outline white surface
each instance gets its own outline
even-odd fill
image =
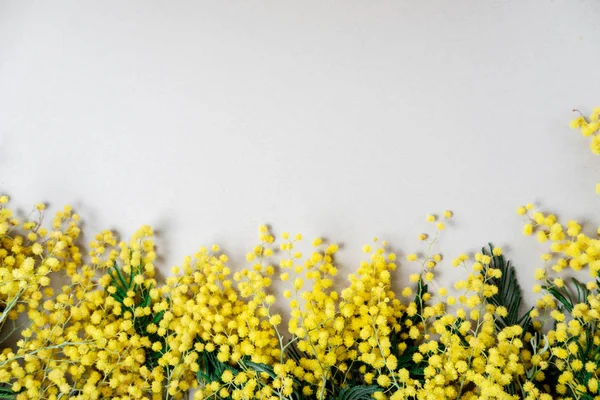
[[[543,246],[521,236],[521,220],[514,212],[516,206],[532,200],[565,218],[583,218],[599,223],[594,185],[600,176],[600,159],[589,153],[587,141],[567,127],[574,107],[587,111],[599,103],[600,2],[596,1],[397,1],[77,2],[0,1],[0,188],[26,211],[35,201],[47,201],[56,207],[70,202],[83,214],[88,234],[103,228],[117,228],[126,235],[147,222],[160,232],[159,244],[166,268],[204,244],[220,243],[237,263],[255,242],[256,226],[266,221],[278,231],[304,232],[307,237],[321,234],[347,245],[340,257],[345,274],[359,264],[361,246],[375,236],[385,238],[405,253],[418,249],[416,235],[425,228],[424,215],[447,208],[455,211],[456,221],[442,237],[442,250],[449,260],[462,251],[473,251],[488,241],[504,246],[519,267],[519,274],[528,290]]]

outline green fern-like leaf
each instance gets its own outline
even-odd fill
[[[381,390],[378,386],[372,385],[350,385],[342,389],[337,398],[337,400],[365,400],[372,399],[372,395],[376,392]]]
[[[110,295],[120,303],[124,310],[133,313],[137,307],[148,307],[151,303],[151,298],[150,293],[152,286],[146,287],[136,284],[134,281],[135,276],[141,273],[142,267],[132,267],[131,272],[128,276],[115,260],[114,266],[108,270],[111,279],[111,285],[115,287],[116,291]],[[159,342],[163,345],[161,351],[154,351],[150,349],[145,349],[146,361],[146,366],[150,369],[156,367],[161,356],[168,351],[168,347],[164,338],[155,333],[150,335],[147,331],[147,327],[152,323],[158,325],[166,311],[135,318],[134,327],[137,334],[141,336],[146,336],[153,342]],[[133,306],[127,306],[124,302],[129,291],[133,291],[135,303]]]
[[[500,269],[502,276],[498,278],[494,277],[489,280],[490,284],[494,285],[498,288],[498,292],[486,300],[496,307],[504,306],[507,311],[507,316],[496,318],[496,326],[499,331],[506,327],[516,325],[521,325],[524,332],[528,331],[531,325],[531,320],[529,316],[529,309],[525,314],[520,314],[520,310],[522,301],[522,294],[520,286],[518,282],[515,269],[509,260],[505,260],[504,255],[493,255],[493,246],[490,242],[489,247],[489,251],[482,247],[482,253],[491,256],[491,262],[488,268]]]
[[[12,400],[16,398],[16,394],[18,393],[13,392],[9,387],[3,386],[1,387],[0,388],[0,399],[5,400]]]

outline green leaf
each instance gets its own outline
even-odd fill
[[[123,304],[124,298],[124,296],[123,296],[117,292],[118,293],[111,294],[111,298],[112,297],[117,301],[122,304]]]
[[[275,379],[277,376],[271,367],[263,363],[255,363],[251,361],[245,361],[245,364],[249,366],[257,372],[259,373],[264,372],[268,374],[271,378]]]
[[[0,387],[0,399],[8,399],[12,400],[16,398],[16,393],[12,391],[9,387]]]
[[[129,287],[126,282],[124,278],[116,261],[115,262],[113,268],[116,272],[119,280],[120,280],[121,283],[123,288],[127,288]],[[111,275],[112,277],[112,274]]]
[[[301,358],[307,358],[306,354],[300,350],[298,348],[295,341],[293,342],[288,342],[288,344],[286,350],[286,354],[293,360],[297,363],[299,363]]]
[[[372,395],[376,392],[381,390],[378,386],[374,385],[354,385],[350,386],[347,386],[341,390],[337,399],[340,400],[365,400],[372,399]]]
[[[397,369],[406,368],[410,368],[414,363],[413,358],[414,352],[415,354],[418,350],[418,346],[412,346],[408,348],[398,357],[397,358]]]
[[[165,312],[166,311],[162,311],[158,313],[157,313],[152,320],[153,325],[154,324],[158,324],[162,318]]]
[[[584,283],[581,282],[574,278],[572,278],[572,281],[577,291],[577,303],[586,303],[588,298],[591,293],[591,292]]]
[[[415,297],[415,303],[417,306],[417,314],[415,315],[421,315],[425,305],[423,300],[423,296],[428,290],[428,286],[427,284],[423,285],[423,282],[420,278],[417,284],[417,293]]]
[[[529,316],[529,311],[522,315],[519,313],[522,300],[522,295],[520,286],[518,282],[514,266],[501,255],[497,256],[493,254],[493,245],[489,242],[489,251],[482,247],[482,253],[491,257],[491,262],[487,268],[482,273],[487,273],[488,268],[499,269],[502,274],[500,278],[492,277],[488,282],[498,288],[498,292],[489,298],[487,298],[487,302],[497,307],[504,306],[507,311],[507,316],[496,318],[496,326],[499,331],[507,326],[522,325],[524,333],[529,330],[531,323]]]
[[[569,293],[565,290],[562,291],[556,287],[549,287],[545,285],[541,288],[545,289],[562,304],[567,312],[571,313],[573,309],[574,305]]]

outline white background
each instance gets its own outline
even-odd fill
[[[443,235],[441,249],[449,260],[464,250],[472,252],[489,241],[506,248],[528,290],[543,246],[521,236],[522,218],[515,215],[515,206],[532,201],[566,219],[575,218],[590,221],[589,230],[596,231],[598,199],[593,189],[600,176],[600,160],[588,151],[588,141],[567,127],[574,107],[586,112],[600,103],[600,1],[438,1],[285,1],[161,2],[156,1],[70,2],[0,1],[0,191],[12,196],[14,205],[27,212],[36,201],[48,201],[53,209],[70,202],[85,219],[86,241],[99,229],[116,228],[126,236],[148,222],[158,231],[164,271],[201,246],[219,242],[238,266],[244,265],[244,254],[255,242],[257,225],[269,222],[277,233],[288,230],[310,237],[322,235],[346,246],[339,259],[345,275],[359,264],[361,246],[375,236],[386,239],[403,254],[419,249],[416,237],[426,226],[424,215],[450,208],[457,219]],[[448,262],[442,280],[450,277]]]

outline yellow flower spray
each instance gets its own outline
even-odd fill
[[[195,399],[341,400],[376,399],[599,399],[600,347],[600,242],[575,221],[560,223],[555,215],[536,211],[531,203],[516,210],[524,219],[523,233],[549,245],[549,252],[542,255],[542,267],[535,270],[537,303],[531,309],[524,309],[515,269],[500,249],[491,245],[474,254],[460,254],[448,263],[434,248],[453,215],[451,211],[425,217],[432,231],[418,235],[425,249],[406,255],[406,262],[416,264],[418,269],[401,288],[391,284],[400,259],[378,238],[363,247],[364,259],[339,290],[338,245],[316,238],[308,256],[298,250],[303,235],[283,233],[278,242],[267,226],[259,227],[259,242],[247,255],[248,268],[235,268],[219,246],[204,247],[182,261],[162,283],[155,278],[156,255],[152,229],[145,225],[125,243],[108,230],[98,233],[85,251],[80,243],[79,216],[68,206],[56,214],[50,228],[43,227],[44,204],[36,205],[31,221],[16,219],[5,195],[0,198],[0,383],[0,398],[31,399],[185,399],[192,393]],[[600,155],[600,107],[587,118],[581,115],[570,124],[592,139],[590,149]],[[436,270],[452,266],[465,272],[450,288],[436,284]],[[587,283],[565,276],[568,270],[589,272]],[[19,338],[13,346],[5,339],[14,334]],[[277,281],[282,297],[272,287]]]

